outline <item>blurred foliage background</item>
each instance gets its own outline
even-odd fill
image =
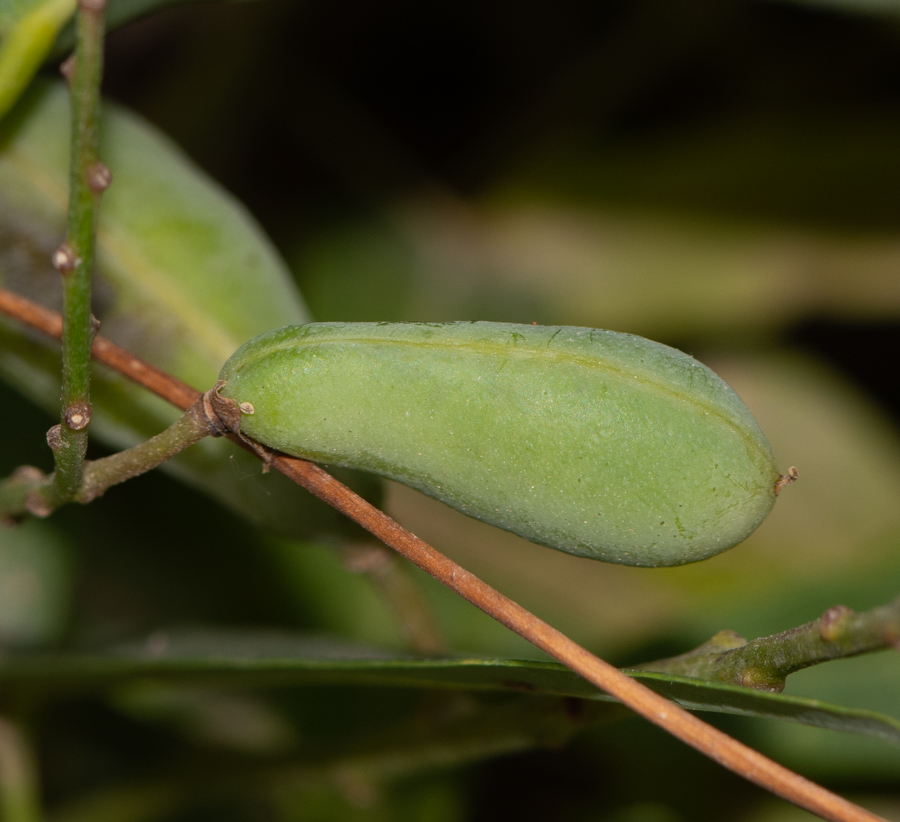
[[[623,665],[685,651],[726,627],[753,638],[807,622],[838,602],[860,610],[888,601],[900,591],[900,151],[900,5],[889,2],[766,2],[762,0],[567,0],[551,3],[262,0],[171,5],[109,34],[104,92],[168,134],[194,162],[247,206],[286,258],[314,318],[321,320],[489,320],[586,325],[641,334],[689,351],[722,375],[756,414],[783,469],[796,464],[802,480],[784,494],[771,518],[742,547],[696,566],[657,571],[604,565],[538,548],[392,484],[385,491],[386,510],[417,534],[608,660]],[[437,698],[433,692],[347,686],[244,691],[119,689],[114,694],[67,696],[34,714],[44,793],[52,820],[479,820],[493,818],[666,822],[795,822],[813,817],[778,803],[638,720],[626,718],[583,733],[560,749],[476,754],[405,766],[375,784],[347,777],[177,788],[177,774],[263,769],[350,735],[374,736],[435,710],[464,712],[482,697]],[[87,508],[72,508],[0,535],[0,637],[9,649],[88,649],[160,635],[183,626],[319,632],[399,650],[404,638],[387,604],[326,539],[293,540],[257,527],[168,476],[152,474],[117,489]],[[776,721],[715,716],[712,721],[788,765],[900,821],[900,750],[885,743]],[[792,675],[786,692],[900,716],[900,656],[885,652]],[[540,659],[531,647],[414,571],[455,653]],[[43,433],[54,422],[9,387],[0,387],[5,414],[0,459],[4,475],[23,462],[50,467]]]

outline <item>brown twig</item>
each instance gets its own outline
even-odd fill
[[[91,352],[95,360],[114,370],[182,410],[186,411],[200,396],[201,392],[162,370],[144,361],[101,336],[95,336]],[[62,334],[62,318],[59,314],[5,289],[0,288],[0,312],[9,316],[49,336],[60,339]]]
[[[729,769],[794,804],[832,822],[887,822],[882,818],[838,796],[760,754],[649,689],[592,654],[425,543],[313,463],[278,454],[270,460],[273,467],[357,523],[459,595],[642,716]],[[95,342],[94,357],[184,410],[196,399],[200,392],[195,391],[185,406],[185,385],[110,344],[97,346]],[[8,306],[21,305],[21,298],[12,299],[0,288],[0,310],[25,322],[34,314],[47,316],[29,304],[27,312],[10,311]],[[149,368],[156,378],[144,383]],[[118,355],[106,359],[114,350]]]

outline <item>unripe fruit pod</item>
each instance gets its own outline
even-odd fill
[[[320,323],[285,328],[264,334],[241,347],[223,367],[221,395],[254,407],[241,421],[242,434],[279,451],[320,462],[364,469],[407,484],[467,514],[553,548],[605,561],[642,566],[670,566],[701,560],[738,544],[757,528],[774,504],[777,473],[769,444],[752,415],[733,390],[709,369],[681,351],[631,335],[593,329],[469,322],[444,324]]]

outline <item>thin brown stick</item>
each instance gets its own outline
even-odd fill
[[[832,822],[882,822],[886,820],[840,797],[784,767],[711,726],[595,656],[425,543],[313,463],[277,454],[271,464],[288,477],[353,520],[456,593],[645,718],[736,773],[792,803]],[[200,393],[109,343],[96,344],[92,353],[98,360],[185,410]],[[52,314],[0,289],[0,311],[52,334]],[[32,316],[40,318],[41,325],[29,321]],[[25,310],[9,309],[24,304]],[[185,392],[192,392],[187,404]]]
[[[871,822],[880,818],[787,769],[704,722],[592,654],[407,531],[385,514],[355,494],[313,463],[279,455],[272,463],[278,470],[359,524],[462,597],[639,714],[726,767],[802,808],[834,822]]]
[[[128,378],[185,412],[200,396],[201,392],[162,370],[142,360],[108,340],[98,335],[94,340],[91,352],[94,359]],[[52,337],[62,339],[62,319],[61,315],[5,289],[0,288],[0,312]]]

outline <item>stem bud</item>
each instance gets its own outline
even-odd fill
[[[91,420],[92,412],[90,404],[86,402],[77,402],[66,409],[65,414],[66,425],[72,430],[79,431],[87,427]]]
[[[109,169],[102,162],[98,161],[89,167],[87,174],[87,182],[89,187],[94,194],[99,194],[106,190],[110,185],[112,181],[112,175]]]
[[[38,491],[32,491],[27,496],[25,500],[25,509],[34,516],[40,518],[47,518],[54,510],[41,495]]]
[[[63,447],[61,431],[61,425],[58,424],[51,427],[47,432],[46,437],[48,445],[54,452]]]
[[[60,64],[59,69],[60,73],[66,81],[67,83],[71,84],[74,74],[76,61],[74,52]]]
[[[854,611],[849,607],[842,605],[835,605],[825,611],[820,620],[819,631],[821,638],[827,642],[839,639],[843,628],[847,618],[853,615]]]
[[[67,275],[74,271],[77,266],[81,261],[77,256],[73,248],[65,241],[54,251],[51,257],[51,261],[54,267],[63,275]]]

